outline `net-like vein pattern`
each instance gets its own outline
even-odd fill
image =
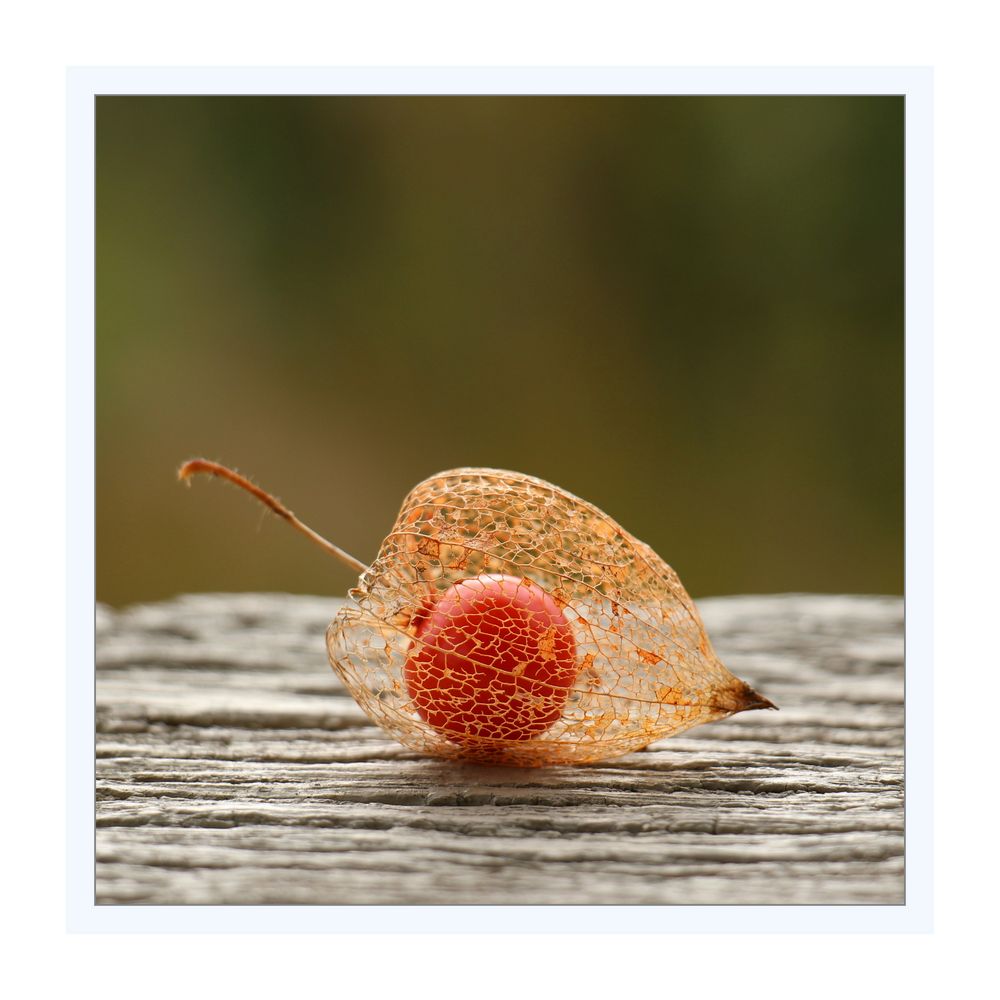
[[[591,762],[630,752],[656,740],[749,707],[756,694],[717,660],[694,605],[676,574],[662,559],[595,507],[544,481],[518,473],[481,469],[461,469],[436,475],[412,489],[377,557],[327,631],[330,661],[368,716],[406,746],[429,754],[524,766]]]

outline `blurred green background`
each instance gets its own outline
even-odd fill
[[[597,504],[671,563],[694,595],[772,591],[901,593],[903,564],[903,101],[890,97],[101,97],[97,103],[97,599],[117,605],[190,591],[257,590],[344,594],[353,575],[228,485],[201,478],[186,490],[174,478],[181,460],[203,455],[235,466],[278,495],[309,524],[366,562],[374,556],[408,489],[429,474],[460,465],[507,467],[547,479]]]

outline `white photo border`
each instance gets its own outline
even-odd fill
[[[460,67],[272,68],[72,68],[67,71],[67,720],[67,928],[70,932],[505,933],[923,933],[933,930],[933,792],[932,693],[933,542],[932,146],[933,73],[929,67],[465,68]],[[214,906],[96,905],[95,900],[95,625],[95,445],[94,440],[95,100],[98,95],[172,95],[586,94],[650,95],[899,95],[905,97],[905,274],[906,478],[905,903],[901,905],[639,906]]]

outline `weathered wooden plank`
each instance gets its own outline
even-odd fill
[[[323,632],[338,602],[319,598],[253,594],[192,596],[122,611],[98,609],[97,762],[97,901],[103,903],[189,903],[428,904],[901,903],[903,898],[902,601],[894,598],[793,595],[723,598],[698,602],[722,661],[781,706],[781,712],[753,712],[689,731],[641,752],[596,766],[526,770],[469,765],[420,757],[384,737],[349,698],[326,662]]]

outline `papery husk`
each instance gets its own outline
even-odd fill
[[[373,721],[407,747],[431,755],[518,766],[590,763],[621,755],[692,727],[753,708],[774,706],[724,667],[715,654],[695,605],[673,570],[659,556],[596,507],[551,484],[527,475],[499,470],[467,468],[440,473],[418,484],[406,497],[391,533],[326,633],[330,662],[356,700]],[[403,675],[405,663],[420,642],[414,620],[454,583],[484,574],[502,574],[536,582],[557,601],[574,632],[578,670],[560,718],[542,733],[527,739],[466,738],[457,742],[428,724],[417,711]]]

